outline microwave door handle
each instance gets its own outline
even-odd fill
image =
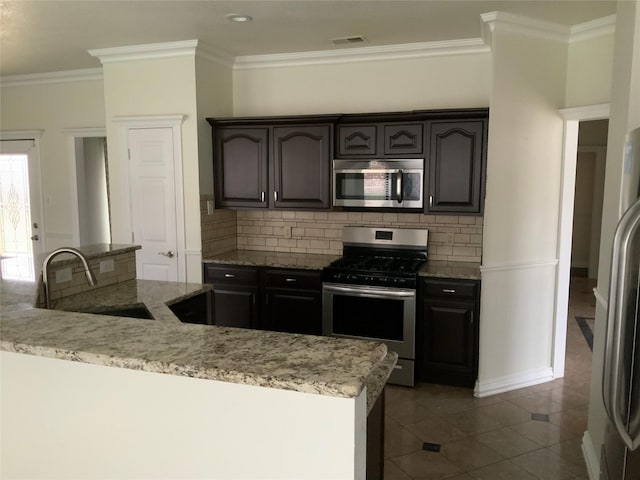
[[[399,204],[402,204],[403,200],[403,172],[402,170],[398,170],[397,175],[397,181],[396,185],[397,193],[397,200]]]

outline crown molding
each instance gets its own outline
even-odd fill
[[[198,40],[188,40],[184,41],[170,42],[117,47],[89,50],[88,53],[93,56],[99,58],[102,64],[144,60],[150,59],[169,58],[185,56],[195,56]]]
[[[491,37],[497,27],[501,31],[522,34],[544,39],[565,42],[569,42],[571,31],[570,27],[550,22],[546,22],[528,17],[497,11],[481,14],[482,26],[482,37],[487,45],[491,45]]]
[[[91,69],[85,69],[56,72],[50,72],[33,74],[15,75],[0,77],[0,87],[9,87],[31,85],[56,84],[85,81],[103,81],[103,75],[102,68],[93,68]]]
[[[571,34],[570,41],[572,42],[590,39],[605,35],[613,35],[615,32],[616,14],[575,25],[571,26]]]
[[[281,67],[332,64],[418,58],[447,55],[454,55],[488,53],[489,49],[481,39],[477,38],[456,40],[379,46],[370,46],[358,48],[277,54],[239,56],[235,58],[234,70]]]
[[[612,15],[568,27],[555,23],[538,20],[523,16],[497,11],[481,14],[482,28],[482,37],[487,45],[491,45],[491,37],[497,26],[502,31],[522,34],[550,40],[565,42],[574,42],[611,34],[615,31],[615,24],[616,16]]]

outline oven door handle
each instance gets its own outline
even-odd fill
[[[338,285],[328,285],[324,284],[323,290],[328,292],[348,294],[371,297],[383,297],[387,298],[391,297],[398,298],[411,298],[416,296],[415,290],[407,289],[380,289],[373,287],[368,287],[364,288],[360,287],[355,288],[353,287]]]

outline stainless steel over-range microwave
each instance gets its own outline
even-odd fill
[[[347,207],[419,208],[423,208],[423,191],[424,159],[398,159],[362,160],[334,159],[333,164],[333,205]]]

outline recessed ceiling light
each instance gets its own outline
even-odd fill
[[[225,16],[226,19],[233,22],[243,23],[252,21],[253,19],[251,16],[243,14],[229,14]]]

